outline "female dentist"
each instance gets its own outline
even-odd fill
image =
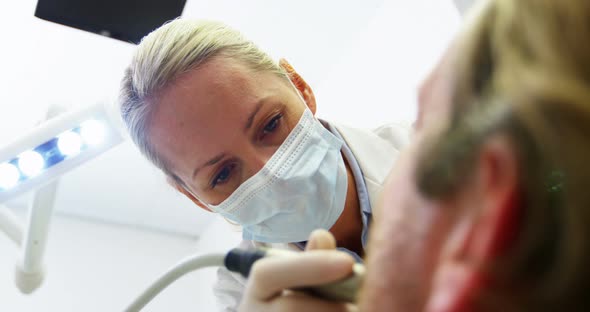
[[[328,229],[335,237],[337,247],[348,252],[360,262],[363,255],[376,199],[400,149],[407,141],[407,129],[390,124],[370,132],[334,124],[315,118],[316,102],[312,89],[284,59],[277,63],[237,31],[217,22],[177,19],[157,29],[142,40],[123,79],[120,101],[121,113],[134,142],[148,159],[164,172],[172,185],[203,209],[217,213],[242,226],[243,236],[242,248],[266,246],[298,250],[304,249],[309,235],[315,228]],[[220,268],[215,289],[222,311],[234,311],[240,302],[245,284],[245,279]]]

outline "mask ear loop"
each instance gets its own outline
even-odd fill
[[[233,226],[235,231],[241,231],[242,229],[241,225],[239,223],[232,221],[216,212],[215,210],[211,208],[210,204],[207,203],[198,196],[183,183],[179,186],[181,187],[187,192],[190,194],[202,204],[208,208],[211,212],[216,214],[223,218],[226,222]]]
[[[220,215],[227,223],[231,225],[236,232],[241,231],[242,231],[242,227],[239,223],[235,222],[232,221],[225,217]]]

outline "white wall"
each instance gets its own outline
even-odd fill
[[[47,273],[45,283],[32,295],[24,295],[19,292],[13,282],[13,272],[17,256],[17,250],[13,243],[0,234],[0,311],[13,312],[32,312],[47,311],[76,312],[80,311],[89,312],[121,311],[152,281],[161,273],[184,257],[196,253],[215,250],[226,250],[239,242],[239,236],[222,218],[212,222],[211,231],[204,231],[205,245],[191,238],[145,230],[94,222],[80,219],[57,216],[52,221],[46,257]],[[215,276],[215,269],[205,269],[186,276],[167,289],[143,310],[146,311],[215,311],[216,305],[211,289]]]
[[[343,51],[332,71],[315,89],[318,96],[318,114],[329,119],[361,127],[372,128],[388,122],[401,122],[410,123],[414,121],[416,112],[416,99],[417,89],[425,76],[444,51],[455,34],[460,24],[460,18],[456,8],[451,1],[431,0],[388,0],[383,3],[351,50]]]

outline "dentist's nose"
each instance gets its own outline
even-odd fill
[[[276,148],[262,147],[251,146],[244,157],[244,161],[246,162],[248,170],[248,177],[252,176],[259,172],[266,164],[272,156],[276,150]]]

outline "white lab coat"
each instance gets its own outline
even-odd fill
[[[389,124],[373,130],[357,129],[344,126],[334,125],[348,145],[355,157],[362,171],[369,196],[371,207],[375,207],[377,200],[387,176],[402,147],[407,144],[409,137],[409,127],[398,124]],[[218,302],[219,310],[225,312],[235,312],[239,305],[246,282],[244,278],[238,274],[230,272],[224,268],[220,268],[217,273],[217,279],[213,290]],[[243,240],[237,247],[241,248],[268,247],[301,251],[295,244],[272,244]]]

